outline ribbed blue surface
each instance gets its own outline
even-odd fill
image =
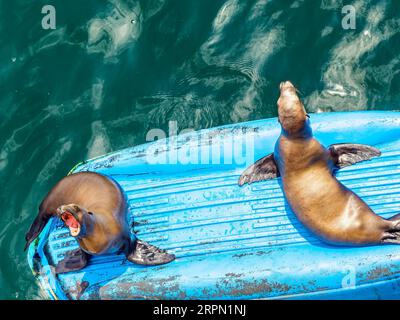
[[[346,298],[350,291],[359,293],[363,298],[397,297],[397,290],[389,280],[395,280],[400,269],[400,246],[393,245],[359,248],[340,248],[323,244],[305,229],[286,207],[278,179],[257,183],[239,188],[236,181],[247,164],[183,164],[148,164],[145,154],[155,146],[162,146],[162,141],[125,150],[90,161],[77,167],[75,171],[98,171],[109,175],[119,182],[127,194],[131,213],[130,220],[138,237],[175,253],[178,260],[163,267],[140,267],[126,262],[123,256],[107,256],[93,258],[89,266],[81,271],[60,276],[52,286],[56,296],[63,297],[61,291],[75,299],[77,284],[87,280],[89,284],[81,299],[100,298],[258,298],[297,297]],[[377,146],[383,152],[381,157],[340,170],[337,177],[366,201],[376,213],[384,217],[389,217],[400,211],[400,113],[378,112],[312,114],[314,133],[325,145],[340,142],[369,143]],[[272,151],[279,129],[276,118],[197,132],[178,138],[175,147],[167,147],[165,153],[171,153],[175,149],[199,150],[206,145],[198,142],[197,137],[218,137],[212,144],[244,145],[243,137],[254,136],[254,156],[255,160]],[[40,238],[45,244],[42,254],[53,263],[59,262],[66,252],[76,247],[76,243],[59,221],[53,220],[48,233]],[[354,270],[356,289],[343,288],[343,278]],[[47,275],[40,280],[46,282]]]

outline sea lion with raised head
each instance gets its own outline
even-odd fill
[[[245,170],[239,179],[239,185],[281,176],[284,194],[290,207],[300,221],[322,240],[335,245],[370,245],[386,243],[393,243],[400,244],[400,214],[387,220],[376,215],[363,200],[337,180],[334,175],[335,170],[373,157],[380,156],[380,150],[367,145],[353,144],[336,144],[326,148],[319,143],[313,136],[308,116],[294,86],[288,81],[280,84],[280,96],[278,100],[278,117],[282,130],[275,146],[274,152],[261,159]]]
[[[124,192],[116,181],[104,175],[93,172],[81,172],[66,176],[55,185],[40,204],[39,212],[26,235],[26,249],[29,245],[40,233],[51,217],[59,217],[69,229],[71,235],[77,239],[80,248],[69,253],[56,267],[56,273],[62,273],[82,269],[87,263],[90,255],[95,255],[124,252],[128,260],[134,263],[144,265],[160,265],[174,260],[176,256],[138,239],[132,241],[126,217],[128,206]]]

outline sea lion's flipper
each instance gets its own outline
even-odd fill
[[[29,231],[26,233],[25,238],[26,242],[24,250],[28,248],[32,241],[34,241],[41,232],[52,215],[44,212],[43,211],[39,211],[39,213],[31,225]]]
[[[275,178],[279,176],[279,171],[275,161],[273,152],[257,161],[246,169],[239,178],[238,183],[241,186],[247,183],[250,184],[254,182],[271,179]]]
[[[131,262],[136,264],[145,265],[159,265],[169,263],[175,259],[175,255],[167,253],[166,251],[140,240],[134,240],[136,241],[132,244],[132,248],[131,252],[127,254],[127,259]]]
[[[383,243],[400,244],[400,213],[395,215],[388,219],[387,220],[389,224],[386,231],[384,233],[381,242]]]
[[[358,144],[334,144],[329,147],[329,151],[333,161],[338,168],[342,168],[362,161],[372,159],[370,158],[376,157],[381,155],[381,153],[378,149],[368,145]]]
[[[400,244],[400,232],[385,232],[382,238],[381,243],[392,244]]]
[[[88,255],[84,251],[79,248],[69,252],[57,265],[55,270],[57,274],[80,270],[86,266],[88,261]]]

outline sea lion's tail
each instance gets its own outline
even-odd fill
[[[29,231],[27,232],[25,237],[26,243],[24,249],[25,252],[28,247],[34,241],[43,229],[48,221],[50,219],[51,215],[46,214],[43,212],[39,212],[39,213],[35,219],[30,227]]]

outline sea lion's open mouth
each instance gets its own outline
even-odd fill
[[[61,218],[65,225],[69,228],[71,236],[75,237],[79,235],[81,228],[79,223],[75,218],[70,212],[65,211],[61,214]]]

